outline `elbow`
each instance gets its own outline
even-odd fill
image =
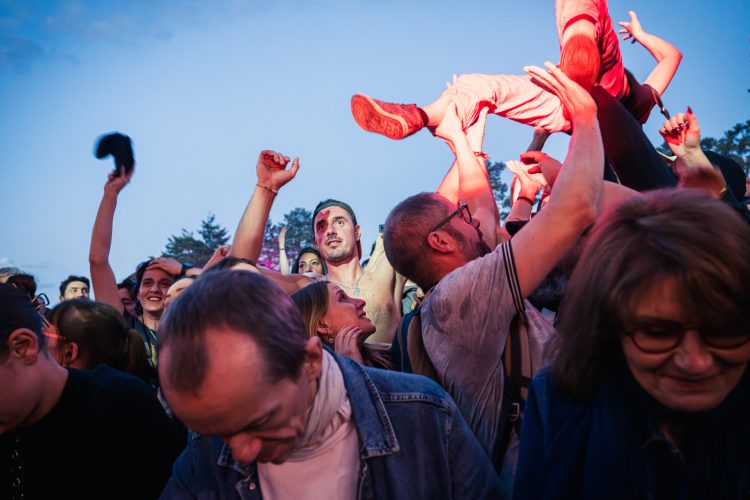
[[[572,197],[566,200],[564,212],[567,218],[574,227],[581,232],[594,223],[598,213],[598,204],[595,197],[580,195],[581,196]]]

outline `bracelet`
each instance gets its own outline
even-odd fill
[[[267,190],[275,195],[276,195],[280,192],[278,190],[262,185],[259,183],[257,183],[256,186]]]
[[[279,250],[280,254],[282,252],[286,253],[284,248],[280,248]]]
[[[476,157],[480,157],[486,160],[490,159],[489,158],[489,155],[483,152],[479,151],[480,152],[475,151],[474,153]]]
[[[517,201],[523,200],[529,203],[529,205],[533,206],[534,201],[525,196],[518,196]]]

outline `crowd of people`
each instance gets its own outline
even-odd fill
[[[622,39],[640,42],[657,62],[642,84],[623,66],[618,36],[604,0],[557,0],[555,7],[561,48],[559,65],[527,66],[525,75],[462,75],[429,105],[395,104],[357,93],[351,100],[352,116],[362,129],[400,140],[424,128],[448,144],[456,158],[435,192],[415,193],[392,208],[368,258],[363,255],[355,208],[344,200],[324,199],[314,208],[311,229],[316,246],[296,249],[291,266],[280,234],[280,270],[258,266],[267,219],[276,196],[298,174],[299,160],[268,149],[259,154],[256,185],[228,247],[220,247],[202,268],[164,256],[139,263],[131,276],[117,277],[108,262],[117,200],[136,172],[124,163],[108,176],[92,231],[88,277],[71,275],[60,284],[59,304],[49,310],[47,297],[37,294],[34,277],[12,267],[0,271],[0,498],[242,498],[251,499],[704,498],[750,498],[750,211],[744,171],[734,160],[701,148],[698,119],[691,109],[670,116],[661,100],[683,57],[674,45],[644,30],[635,13],[619,24]],[[502,222],[490,185],[482,143],[489,113],[533,126],[532,142],[509,167],[513,175],[511,214]],[[660,132],[673,155],[659,153],[640,128],[655,106],[665,117]],[[562,163],[541,151],[551,133],[570,133],[569,152]]]

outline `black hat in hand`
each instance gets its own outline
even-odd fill
[[[127,175],[132,171],[134,164],[134,156],[131,141],[129,136],[116,132],[107,135],[101,136],[96,144],[95,155],[98,159],[103,159],[111,154],[114,158],[116,176],[120,174],[120,166],[124,166]]]

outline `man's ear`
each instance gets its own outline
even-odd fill
[[[40,350],[39,340],[34,332],[26,328],[19,328],[11,333],[7,341],[7,345],[11,356],[19,360],[24,364],[31,364],[35,363],[39,356]]]
[[[303,367],[305,379],[308,381],[316,380],[319,376],[321,371],[323,354],[321,339],[317,336],[309,338],[305,346],[306,358]]]
[[[59,295],[59,302],[63,302],[65,299],[64,300],[64,296],[61,295],[60,297]]]
[[[455,252],[457,247],[455,239],[453,238],[444,231],[433,231],[427,235],[427,243],[430,248],[439,253],[450,253]]]
[[[355,230],[356,240],[359,241],[361,236],[361,228],[359,224],[355,225]]]
[[[63,358],[64,366],[71,366],[79,357],[79,347],[77,343],[72,341],[64,343],[63,354]]]

